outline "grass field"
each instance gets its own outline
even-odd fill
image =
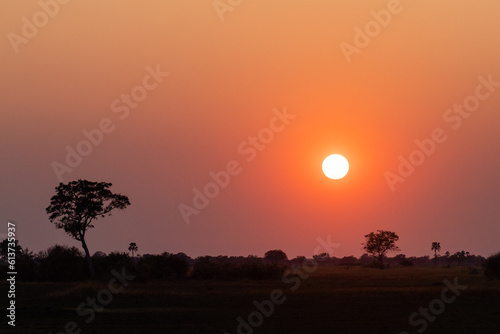
[[[131,281],[120,293],[112,294],[99,291],[109,291],[107,282],[61,283],[16,283],[16,328],[2,324],[2,333],[231,333],[385,333],[470,333],[491,334],[500,333],[500,281],[486,280],[479,269],[479,274],[469,274],[469,268],[420,268],[416,267],[381,269],[355,267],[320,267],[307,276],[305,271],[285,281],[244,281],[230,282],[189,280],[185,281],[141,282]],[[83,316],[76,313],[77,306],[89,297],[96,297],[99,293],[104,303],[110,295],[109,303],[88,323],[90,312],[87,308],[82,308]],[[416,315],[410,324],[409,317],[415,312],[419,312],[419,307],[432,308],[437,315]],[[457,296],[446,286],[444,280],[461,285]],[[253,301],[260,303],[273,298],[278,303],[264,302],[264,311],[259,311]],[[238,330],[238,316],[248,323]],[[2,282],[2,291],[6,292],[6,284]]]

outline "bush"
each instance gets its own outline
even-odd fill
[[[339,265],[342,266],[354,266],[358,264],[358,260],[356,257],[352,256],[344,256],[340,261]]]
[[[80,251],[76,247],[72,247],[57,245],[55,245],[42,254],[39,259],[40,263],[39,270],[39,280],[44,281],[75,281],[87,279],[89,275],[87,262]]]
[[[137,275],[139,279],[184,279],[189,268],[189,264],[186,258],[177,255],[166,253],[161,254],[163,255],[144,255],[135,266]]]
[[[16,259],[17,279],[21,281],[33,281],[37,279],[38,273],[38,268],[37,264],[34,259],[34,255],[26,249],[21,251],[17,256]]]
[[[96,273],[96,279],[104,281],[108,281],[113,277],[112,270],[119,270],[124,267],[130,270],[131,264],[131,260],[126,253],[112,252],[107,256],[101,252],[100,253],[96,252],[92,257],[93,262]]]
[[[400,262],[401,267],[402,266],[409,267],[409,266],[413,266],[413,261],[410,260],[406,258],[404,259]]]
[[[269,261],[274,264],[281,263],[287,261],[288,259],[287,255],[281,250],[271,250],[265,253],[264,259]]]
[[[495,279],[500,279],[500,253],[491,256],[487,258],[484,264],[485,270],[485,275],[490,278]]]

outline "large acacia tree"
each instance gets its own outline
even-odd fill
[[[51,199],[50,206],[45,209],[49,216],[49,220],[54,223],[58,229],[63,229],[69,235],[76,240],[80,241],[84,250],[89,267],[91,278],[95,278],[95,272],[92,260],[85,239],[86,231],[90,228],[94,227],[93,222],[99,218],[107,215],[111,215],[111,211],[115,209],[124,210],[130,203],[128,197],[120,194],[113,194],[109,188],[113,185],[111,183],[101,182],[93,182],[85,180],[80,180],[76,181],[72,181],[67,184],[60,183],[56,188],[56,193]]]
[[[383,269],[383,258],[387,251],[397,251],[401,250],[394,244],[399,240],[399,236],[394,232],[382,230],[377,230],[377,233],[372,232],[365,236],[365,242],[363,245],[366,252],[370,254],[374,257],[379,260],[381,266]]]

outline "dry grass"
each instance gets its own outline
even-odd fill
[[[408,323],[408,318],[411,314],[440,296],[445,280],[453,281],[456,276],[460,285],[467,285],[467,289],[453,304],[447,305],[446,310],[424,333],[455,333],[459,334],[480,333],[494,333],[500,326],[500,281],[486,280],[482,274],[470,275],[469,268],[400,268],[380,269],[356,267],[320,267],[306,279],[301,280],[298,290],[291,291],[292,284],[279,281],[244,281],[230,282],[189,280],[185,281],[132,282],[106,306],[103,312],[96,313],[96,319],[89,324],[76,314],[75,308],[88,297],[94,297],[107,284],[94,282],[70,283],[18,283],[18,304],[21,308],[15,333],[28,332],[32,333],[63,332],[64,325],[69,321],[75,321],[85,333],[154,333],[158,332],[181,333],[235,333],[238,325],[236,318],[240,316],[245,318],[256,309],[252,302],[268,299],[272,290],[281,289],[287,298],[284,304],[275,306],[274,312],[254,333],[397,333],[403,331],[417,333]]]

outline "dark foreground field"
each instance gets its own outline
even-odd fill
[[[119,294],[106,293],[108,282],[66,283],[18,283],[16,290],[17,311],[15,328],[6,325],[5,309],[2,304],[3,314],[2,333],[231,333],[397,333],[470,333],[491,334],[500,333],[500,281],[487,281],[482,274],[470,274],[469,268],[394,268],[382,270],[370,268],[350,267],[320,267],[308,277],[303,273],[286,282],[280,281],[253,281],[219,282],[190,280],[141,283],[133,280]],[[110,295],[109,304],[88,323],[92,313],[87,307],[79,309],[82,315],[77,314],[76,308],[89,297],[97,296],[105,303]],[[455,293],[448,288],[444,280],[461,285]],[[241,325],[238,332],[238,317],[243,318],[248,325]],[[427,314],[419,314],[420,307],[431,309]],[[280,305],[265,301],[271,299],[271,294]],[[254,300],[265,307],[259,312]],[[6,284],[2,283],[2,294],[6,293]],[[417,311],[411,324],[408,318]],[[283,291],[282,297],[275,290]]]

